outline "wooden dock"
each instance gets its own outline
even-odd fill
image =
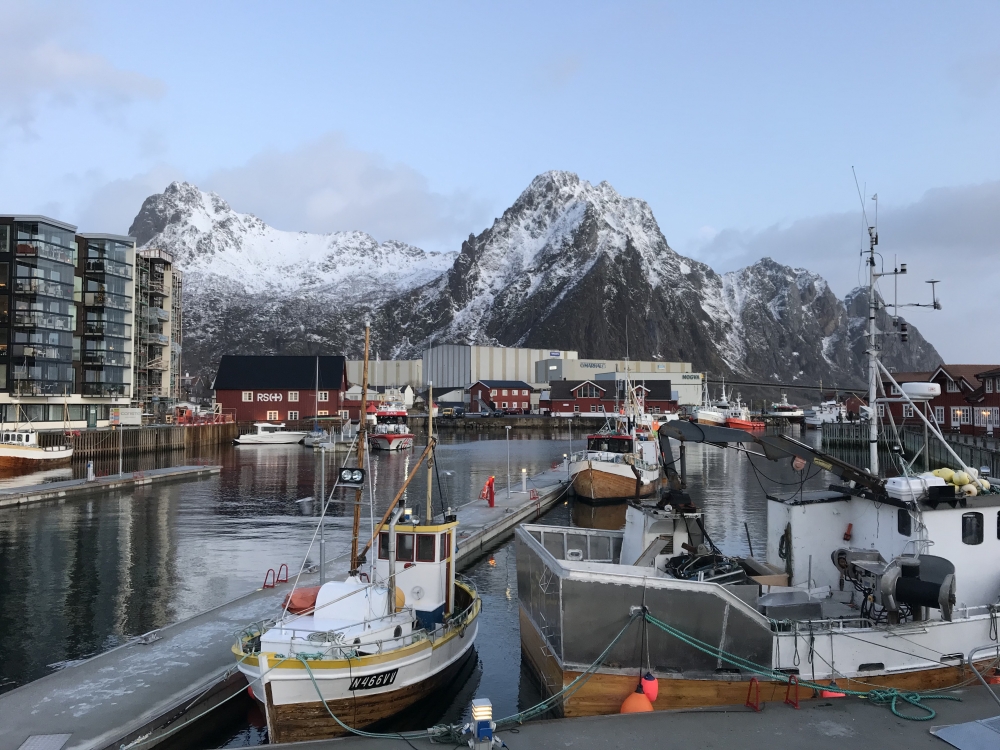
[[[197,425],[152,425],[136,427],[78,430],[71,431],[68,435],[63,432],[39,432],[39,443],[42,447],[69,444],[74,448],[74,460],[83,459],[116,457],[122,450],[125,455],[134,455],[188,449],[199,449],[207,446],[231,443],[239,434],[237,423]]]
[[[231,649],[236,631],[254,621],[275,616],[291,583],[250,593],[195,616],[159,629],[152,638],[141,638],[0,695],[0,750],[19,750],[29,738],[54,734],[67,735],[61,750],[116,750],[134,743],[143,750],[159,746],[184,747],[205,724],[199,720],[247,685],[235,666]],[[569,484],[564,467],[530,478],[527,493],[498,490],[494,509],[485,500],[475,499],[456,509],[460,523],[456,569],[463,570],[509,535],[518,523],[536,518],[562,499]],[[318,574],[303,575],[300,585],[316,585]],[[221,467],[181,467],[218,474]],[[347,560],[343,557],[330,563],[345,568]],[[158,472],[147,472],[131,486]],[[111,490],[117,476],[101,490]]]
[[[0,508],[10,507],[39,502],[68,500],[83,496],[110,493],[116,491],[131,491],[139,486],[156,484],[171,481],[206,478],[220,473],[222,466],[181,466],[100,477],[92,481],[84,479],[68,480],[14,488],[0,489]]]

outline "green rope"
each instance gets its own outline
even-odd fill
[[[961,701],[960,697],[916,692],[902,692],[894,688],[876,689],[865,692],[836,687],[836,692],[866,699],[875,705],[889,705],[893,714],[902,719],[921,721],[931,720],[936,717],[936,711],[920,702],[929,699],[945,699],[955,701]],[[755,663],[691,636],[646,613],[646,620],[677,639],[708,655],[726,662],[742,670],[754,673],[787,684],[791,684],[791,676],[787,674]],[[899,699],[927,712],[925,716],[914,716],[900,713],[896,707]],[[831,686],[795,678],[798,685],[820,691],[831,690]]]

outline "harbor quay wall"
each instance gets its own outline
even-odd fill
[[[506,427],[538,429],[542,428],[563,429],[571,428],[581,434],[598,431],[605,423],[605,418],[593,418],[552,417],[545,415],[520,415],[504,417],[484,417],[434,418],[434,431],[477,431],[485,429],[495,429],[502,430]],[[408,423],[413,429],[425,431],[427,426],[427,416],[409,416]]]
[[[74,459],[103,458],[117,456],[120,450],[127,455],[132,455],[186,449],[195,449],[231,442],[239,435],[236,423],[198,425],[155,425],[131,428],[76,430],[67,435],[63,432],[39,432],[39,444],[43,447],[62,445],[68,442],[74,448]]]

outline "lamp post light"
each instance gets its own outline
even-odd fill
[[[509,436],[511,427],[508,424],[505,428],[506,432],[507,454],[507,498],[510,499],[510,486],[511,482],[510,467],[510,451]]]

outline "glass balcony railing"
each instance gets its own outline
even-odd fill
[[[83,364],[90,366],[102,366],[129,367],[131,363],[131,356],[128,352],[109,351],[89,350],[83,352]]]
[[[162,308],[154,307],[147,308],[146,316],[147,320],[153,322],[167,322],[170,318],[170,313]]]
[[[169,337],[165,334],[149,332],[144,332],[142,335],[142,341],[148,344],[164,346],[168,345],[170,342]]]
[[[84,331],[86,335],[95,336],[111,336],[121,338],[127,338],[131,336],[131,326],[126,324],[104,321],[86,321]]]
[[[16,278],[14,282],[14,290],[16,294],[27,295],[43,295],[71,301],[73,297],[73,286],[38,278]]]
[[[16,255],[20,257],[35,257],[42,258],[70,265],[74,265],[74,254],[69,250],[67,250],[43,243],[30,241],[19,240],[16,246]]]
[[[87,292],[84,297],[84,304],[89,307],[101,307],[121,310],[126,312],[132,310],[132,300],[127,297],[104,293],[95,293]]]
[[[125,397],[130,395],[130,385],[118,383],[83,383],[82,388],[82,396],[113,397]]]
[[[103,259],[88,259],[86,262],[86,274],[109,274],[123,278],[132,279],[132,268],[126,264],[116,262],[111,260]]]
[[[71,319],[67,316],[58,315],[37,311],[15,311],[14,316],[14,322],[16,327],[34,327],[68,331],[72,330]]]
[[[11,351],[14,357],[21,361],[21,358],[28,358],[52,361],[59,361],[68,362],[72,361],[72,350],[69,348],[64,348],[42,345],[26,345],[14,344]]]

